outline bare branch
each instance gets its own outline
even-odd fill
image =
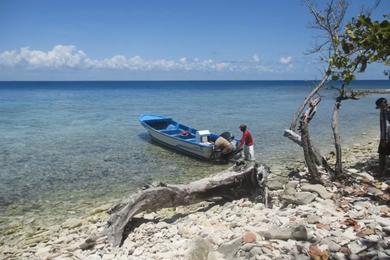
[[[331,42],[328,40],[318,46],[316,46],[311,50],[307,52],[304,53],[308,55],[311,54],[318,53],[320,51]]]
[[[371,16],[372,12],[378,7],[381,2],[381,0],[376,0],[374,4],[371,8],[362,9],[361,13],[366,15],[367,16]]]
[[[312,98],[314,97],[325,84],[327,81],[329,77],[329,75],[330,67],[328,67],[324,74],[322,79],[317,85],[309,94],[305,99],[303,103],[295,114],[293,118],[293,120],[290,127],[291,130],[296,130],[297,124],[303,112],[303,111]]]

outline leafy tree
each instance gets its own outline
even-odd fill
[[[305,159],[310,174],[313,182],[320,182],[320,175],[316,165],[322,165],[326,170],[331,172],[334,178],[340,177],[342,173],[342,156],[339,129],[339,111],[341,107],[341,101],[349,99],[357,99],[359,95],[364,93],[357,91],[349,90],[345,87],[354,79],[357,72],[364,72],[369,64],[375,62],[381,62],[390,66],[390,30],[389,15],[384,15],[384,21],[373,21],[370,17],[370,12],[359,15],[343,27],[343,21],[348,5],[347,0],[330,0],[323,10],[319,10],[310,0],[304,0],[314,18],[315,22],[312,27],[319,30],[323,35],[325,40],[311,51],[311,53],[322,53],[322,60],[327,64],[327,68],[324,72],[322,79],[309,94],[305,99],[295,115],[289,130],[285,130],[285,135],[303,147]],[[336,161],[334,169],[331,169],[323,156],[318,153],[318,149],[312,147],[308,130],[310,120],[307,120],[307,114],[315,110],[319,102],[316,102],[317,96],[320,90],[327,84],[330,79],[341,81],[341,87],[337,88],[339,94],[335,102],[332,119],[332,126],[336,156]],[[390,71],[386,71],[388,76]],[[379,1],[375,4],[378,5]]]
[[[355,72],[364,72],[366,69],[368,64],[375,62],[380,62],[390,66],[390,28],[389,15],[384,15],[384,20],[380,21],[374,21],[367,15],[362,14],[355,18],[345,26],[344,32],[338,37],[334,37],[333,41],[337,49],[329,59],[329,63],[332,67],[332,80],[341,80],[347,84],[355,78]],[[389,76],[388,70],[385,74]]]

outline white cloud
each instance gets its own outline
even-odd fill
[[[0,54],[0,65],[7,66],[25,66],[36,67],[59,68],[65,68],[63,67],[73,68],[77,67],[81,65],[86,56],[84,52],[76,49],[76,47],[71,45],[57,45],[51,50],[47,52],[36,50],[32,50],[28,47],[22,48],[18,51],[14,50],[10,51],[6,51]]]
[[[257,71],[260,72],[274,72],[274,70],[271,66],[257,65],[256,68]]]
[[[0,67],[6,67],[22,69],[36,69],[43,68],[57,70],[69,68],[83,70],[99,69],[141,71],[190,71],[213,72],[274,72],[273,66],[261,64],[259,56],[255,53],[250,61],[218,61],[211,59],[204,59],[183,57],[179,59],[146,59],[140,56],[127,57],[123,55],[115,55],[111,57],[100,59],[96,59],[89,57],[81,50],[72,45],[56,45],[53,49],[48,51],[34,50],[28,47],[22,48],[18,50],[10,50],[0,53]],[[291,56],[280,60],[281,63],[288,64],[291,60]]]
[[[292,61],[292,57],[290,56],[286,57],[281,57],[280,59],[280,63],[283,64],[288,64]]]

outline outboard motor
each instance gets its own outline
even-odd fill
[[[220,136],[224,138],[230,142],[234,139],[234,135],[233,137],[230,132],[223,132]]]

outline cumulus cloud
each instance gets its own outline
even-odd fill
[[[23,48],[16,50],[5,51],[0,54],[0,67],[36,69],[42,68],[58,70],[63,69],[82,69],[86,70],[91,69],[128,70],[135,71],[184,71],[225,72],[273,72],[272,66],[266,66],[260,63],[260,57],[255,53],[250,61],[217,61],[213,59],[204,59],[183,57],[179,59],[146,59],[140,56],[127,57],[123,55],[115,55],[111,57],[100,59],[96,59],[89,57],[81,50],[72,45],[56,45],[53,49],[48,51],[34,50],[28,47]],[[288,64],[291,60],[291,56],[280,60],[281,63]]]
[[[280,63],[283,64],[290,64],[292,60],[292,57],[290,56],[286,57],[281,57],[280,59]]]
[[[14,50],[10,51],[6,51],[0,54],[0,65],[7,66],[24,66],[39,67],[58,68],[65,67],[74,68],[79,66],[83,61],[86,57],[85,53],[81,50],[77,50],[75,46],[69,45],[57,45],[51,50],[47,52],[36,50],[32,50],[28,47],[22,48],[18,51]]]

